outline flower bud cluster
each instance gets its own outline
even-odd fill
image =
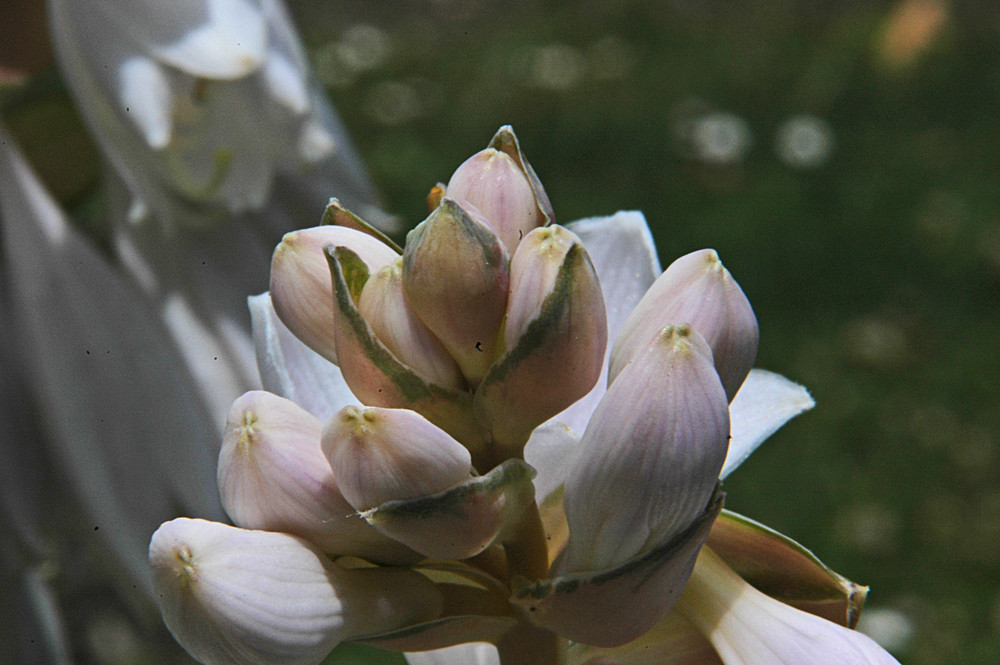
[[[319,416],[272,392],[247,392],[231,409],[217,469],[222,502],[237,527],[190,520],[169,521],[155,534],[149,550],[167,624],[191,654],[207,663],[317,662],[336,642],[355,639],[395,650],[420,651],[477,641],[497,643],[503,663],[589,663],[670,661],[679,642],[715,651],[729,664],[742,663],[729,635],[748,605],[764,607],[778,619],[792,617],[808,631],[827,629],[827,619],[800,619],[790,604],[799,601],[852,620],[864,595],[793,542],[722,510],[720,479],[782,423],[813,404],[804,389],[771,373],[751,372],[758,344],[758,325],[747,299],[712,249],[681,256],[659,276],[645,222],[633,212],[559,227],[544,191],[507,126],[428,197],[432,211],[398,247],[332,199],[324,218],[333,223],[287,234],[273,255],[269,309],[255,317],[286,328],[306,345],[292,361],[280,332],[257,337],[263,375],[287,378],[286,393],[300,395],[317,385],[315,363],[335,369],[359,404],[340,403]],[[744,572],[792,598],[762,600],[746,591]],[[851,643],[847,656],[871,653],[866,641],[842,637],[836,628],[823,644]],[[581,433],[562,423],[573,409],[589,408]]]
[[[488,147],[461,164],[446,186],[438,185],[429,217],[410,232],[402,251],[366,232],[366,227],[324,226],[288,234],[276,250],[272,265],[271,292],[277,314],[302,341],[339,366],[350,389],[368,406],[413,409],[472,450],[477,466],[487,470],[507,458],[517,457],[533,429],[589,392],[600,376],[607,342],[607,327],[603,298],[596,273],[579,237],[555,223],[548,198],[508,126],[498,132]]]

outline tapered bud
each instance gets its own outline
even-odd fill
[[[715,365],[730,401],[736,393],[752,367],[758,348],[759,332],[755,315],[743,291],[722,264],[715,250],[705,249],[688,254],[674,261],[649,289],[626,320],[612,348],[608,382],[614,381],[623,368],[643,349],[660,329],[668,324],[687,323],[707,341],[712,350]]]
[[[522,168],[510,155],[494,148],[488,148],[467,159],[453,174],[447,186],[447,195],[463,203],[468,202],[477,208],[484,216],[512,254],[515,250],[521,239],[533,229],[545,222],[538,205],[535,194]]]
[[[271,269],[270,291],[275,310],[282,321],[302,342],[332,362],[338,361],[333,331],[335,312],[331,277],[323,247],[327,245],[346,246],[359,256],[370,274],[396,258],[397,254],[389,247],[372,236],[351,228],[330,225],[311,228],[286,234],[273,254]],[[366,274],[357,280],[363,285]]]
[[[402,278],[402,258],[397,258],[370,277],[361,293],[358,304],[359,310],[378,339],[402,362],[427,381],[458,390],[465,390],[465,380],[458,365],[441,343],[415,313],[404,296]]]
[[[603,297],[594,268],[579,238],[563,227],[553,225],[533,230],[522,241],[511,263],[511,287],[504,333],[506,352],[492,367],[477,391],[475,401],[477,415],[490,425],[496,443],[510,447],[522,446],[534,428],[588,393],[600,376],[607,339],[607,326]]]
[[[468,450],[443,431],[415,412],[407,410],[348,406],[332,417],[323,433],[322,448],[340,488],[348,502],[357,510],[364,511],[390,501],[412,499],[439,493],[468,479],[471,475],[471,457]]]
[[[506,308],[509,282],[508,251],[483,219],[475,219],[476,211],[466,211],[452,199],[445,197],[431,215],[408,235],[403,258],[403,287],[408,301],[424,323],[441,341],[458,363],[470,385],[479,382],[494,359],[497,339]]]
[[[425,577],[413,571],[396,568],[349,570],[338,567],[308,542],[285,533],[245,530],[214,522],[181,518],[163,524],[152,537],[149,553],[156,596],[167,627],[190,654],[204,665],[263,665],[276,662],[307,665],[319,663],[338,642],[352,637],[389,631],[438,616],[443,606],[439,591]]]
[[[684,593],[675,607],[683,617],[692,623],[711,642],[722,662],[728,665],[800,665],[804,663],[822,663],[826,665],[899,665],[894,658],[867,636],[780,602],[757,590],[733,571],[711,549],[705,548],[701,553]]]
[[[229,411],[219,457],[218,484],[223,506],[236,525],[244,528],[286,532],[305,538],[328,554],[353,555],[388,563],[412,562],[416,556],[412,551],[378,532],[356,516],[353,508],[342,495],[320,446],[322,422],[292,402],[264,391],[251,391],[236,400]]]
[[[686,324],[664,327],[613,383],[595,411],[582,438],[579,453],[566,481],[564,500],[570,535],[566,553],[558,567],[559,572],[595,571],[618,566],[671,539],[703,514],[714,492],[727,449],[729,432],[728,403],[706,342]]]

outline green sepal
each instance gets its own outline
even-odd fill
[[[868,587],[854,583],[834,571],[823,563],[807,548],[778,532],[749,518],[730,511],[723,511],[713,526],[706,544],[715,552],[738,574],[759,590],[779,600],[853,629],[857,623],[867,595]]]
[[[524,510],[534,503],[534,488],[531,482],[536,472],[531,466],[519,459],[510,459],[482,476],[477,476],[437,494],[410,500],[391,501],[361,513],[362,517],[378,530],[419,552],[434,559],[467,559],[480,553],[496,541],[503,539],[508,529],[516,525]]]
[[[555,223],[555,217],[552,205],[535,171],[523,153],[518,140],[511,126],[505,124],[497,132],[491,140],[487,147],[506,153],[515,161],[525,174],[534,193],[538,207],[544,218],[544,223],[540,226],[545,226]]]
[[[351,211],[343,207],[338,198],[331,198],[321,218],[320,225],[336,225],[351,228],[367,234],[379,240],[391,248],[398,254],[402,254],[402,248],[390,238],[375,227]]]

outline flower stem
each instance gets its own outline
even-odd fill
[[[548,572],[548,551],[546,545],[546,537],[537,506],[533,503],[525,509],[519,522],[512,531],[512,535],[503,541],[507,559],[508,578],[511,583],[512,591],[519,577],[532,582],[545,578]]]
[[[499,653],[501,665],[559,665],[565,662],[565,642],[554,633],[527,623],[520,623],[502,637],[496,645]]]

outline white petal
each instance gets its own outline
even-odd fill
[[[701,552],[693,574],[675,609],[709,638],[725,665],[800,665],[808,663],[822,663],[826,665],[898,665],[896,660],[867,636],[834,623],[784,604],[758,591],[734,572],[712,551],[706,548]]]
[[[605,302],[608,327],[608,348],[605,354],[605,368],[592,391],[554,418],[581,433],[607,389],[607,358],[614,340],[630,312],[662,271],[648,226],[640,211],[621,211],[611,216],[588,218],[569,223],[567,227],[581,238],[599,278]]]
[[[551,420],[534,430],[524,448],[524,460],[538,471],[534,481],[536,496],[536,502],[540,504],[554,491],[563,485],[570,469],[573,465],[579,450],[580,434],[556,420]]]
[[[284,105],[296,115],[302,114],[309,110],[310,94],[303,72],[297,69],[293,63],[276,51],[271,51],[268,55],[264,68],[263,75],[268,89],[275,99]]]
[[[211,79],[232,79],[244,76],[260,66],[266,56],[267,28],[257,3],[246,0],[173,0],[166,2],[151,0],[132,0],[125,2],[110,0],[55,0],[72,12],[74,24],[81,26],[81,34],[105,34],[108,42],[129,41],[166,63],[193,76]],[[107,48],[106,43],[91,36],[84,46],[88,51]]]
[[[411,563],[418,558],[413,552],[379,533],[358,516],[339,490],[320,446],[322,422],[288,400],[264,391],[250,391],[235,401],[228,415],[218,466],[218,484],[223,506],[239,527],[289,533],[306,539],[328,554],[357,556],[382,563]]]
[[[813,407],[815,403],[805,388],[775,373],[753,368],[730,405],[731,437],[729,449],[720,477],[724,479],[734,470],[767,438],[793,417]]]
[[[264,19],[255,4],[244,0],[174,0],[168,3],[158,2],[135,2],[126,4],[143,6],[132,12],[124,12],[122,18],[125,24],[138,27],[138,38],[160,58],[191,75],[207,78],[231,79],[245,75],[260,65],[266,56],[267,34]]]
[[[161,525],[150,541],[149,558],[160,608],[168,628],[191,655],[207,665],[261,665],[278,662],[289,665],[312,665],[319,662],[339,641],[357,635],[381,632],[438,615],[441,600],[432,584],[417,573],[403,569],[346,570],[338,567],[305,541],[284,533],[245,530],[214,522],[181,518]]]
[[[609,332],[612,337],[617,334],[631,310],[662,271],[650,231],[642,213],[637,211],[621,211],[611,216],[582,219],[569,224],[568,228],[581,238],[586,248],[600,280],[608,314]]]
[[[728,396],[732,398],[746,377],[756,357],[759,339],[758,325],[751,306],[742,290],[723,265],[715,250],[705,249],[692,252],[675,260],[656,280],[630,314],[613,344],[610,356],[609,381],[613,382],[618,373],[638,350],[643,348],[664,325],[686,322],[702,335],[712,348],[714,361]]]
[[[410,500],[442,492],[470,478],[471,474],[471,457],[469,451],[445,432],[414,411],[373,407],[348,406],[333,416],[322,433],[322,448],[344,497],[360,512],[391,501]]]
[[[360,403],[345,383],[339,368],[335,364],[324,358],[296,338],[280,320],[274,311],[269,292],[247,298],[252,320],[254,343],[263,389],[291,400],[322,421],[326,421],[335,413],[345,406]]]
[[[132,57],[121,64],[118,71],[119,79],[119,104],[126,111],[126,116],[134,122],[144,137],[150,148],[157,150],[165,148],[171,138],[172,110],[173,99],[169,81],[161,66],[152,60],[144,57]]]
[[[371,275],[397,257],[395,251],[375,238],[360,231],[342,226],[325,225],[287,233],[274,251],[271,264],[270,289],[272,302],[280,318],[297,337],[318,353],[335,362],[337,357],[334,333],[336,312],[332,277],[324,246],[345,247],[359,257]]]
[[[222,518],[214,481],[214,448],[217,430],[160,319],[134,285],[110,267],[101,253],[71,227],[17,152],[11,139],[0,130],[0,213],[13,305],[32,389],[46,417],[51,444],[50,455],[94,524],[99,526],[130,574],[150,588],[145,556],[149,525],[174,516],[178,508],[198,514]]]
[[[500,665],[499,655],[496,649],[492,644],[484,643],[468,643],[431,651],[411,653],[405,654],[408,665]]]
[[[602,570],[623,565],[629,560],[666,544],[703,514],[714,493],[729,439],[728,403],[706,342],[687,325],[669,326],[621,374],[622,380],[612,384],[591,420],[580,442],[580,451],[566,481],[564,501],[570,539],[562,559],[555,564],[557,574]]]

